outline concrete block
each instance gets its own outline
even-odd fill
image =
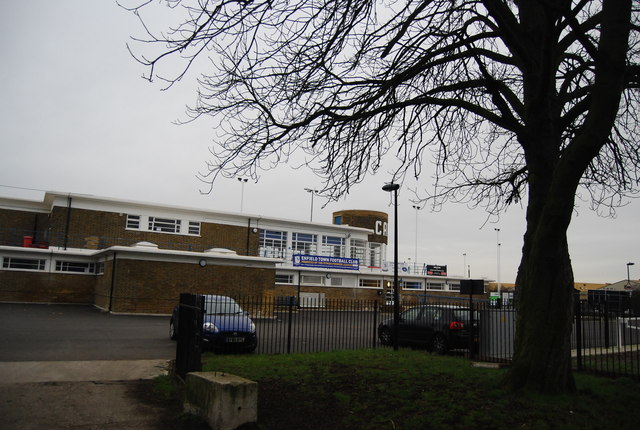
[[[193,372],[187,374],[184,407],[185,411],[199,416],[207,421],[212,430],[233,430],[246,423],[257,422],[258,383],[238,376],[217,372]]]

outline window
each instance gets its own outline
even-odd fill
[[[335,216],[334,219],[334,224],[337,225],[342,225],[342,216]]]
[[[154,217],[149,217],[148,228],[151,231],[161,232],[168,233],[180,233],[181,220],[175,219],[162,218]]]
[[[378,243],[369,243],[369,262],[368,262],[370,267],[381,267],[381,256],[382,254],[381,249],[381,245]]]
[[[350,252],[351,258],[355,258],[359,259],[360,263],[363,264],[365,260],[366,248],[366,241],[355,239],[351,240]]]
[[[324,279],[326,279],[322,276],[304,275],[301,278],[301,284],[306,285],[324,285]]]
[[[404,289],[408,289],[419,290],[422,288],[422,283],[419,281],[402,281],[400,286]]]
[[[97,263],[81,262],[65,261],[61,261],[57,260],[55,270],[61,272],[85,273],[89,274],[93,274],[98,273],[98,269],[103,272],[103,263],[95,264]],[[99,264],[101,264],[102,268],[98,268]]]
[[[330,285],[333,286],[342,286],[343,284],[343,278],[339,277],[333,277],[333,275],[330,279]]]
[[[189,221],[188,228],[188,234],[191,235],[200,235],[201,223],[199,222],[193,221]]]
[[[292,233],[292,249],[294,253],[299,254],[312,255],[316,252],[317,240],[317,235],[313,234],[299,233]]]
[[[3,268],[7,269],[28,270],[38,270],[42,271],[45,270],[45,259],[13,258],[15,257],[5,257],[3,260]]]
[[[293,278],[294,278],[293,274],[282,274],[276,273],[275,278],[275,283],[278,284],[293,284]]]
[[[190,221],[178,219],[136,215],[128,214],[126,220],[126,229],[133,230],[142,230],[162,233],[183,234],[198,236],[201,234],[201,223],[197,221]],[[183,225],[187,226],[183,229]]]
[[[140,229],[140,216],[138,215],[133,215],[129,214],[127,215],[126,228],[129,229]]]
[[[444,283],[440,282],[427,282],[426,287],[427,290],[444,290]]]
[[[274,258],[283,258],[286,256],[287,232],[266,230],[261,230],[260,235],[260,256]]]
[[[359,281],[359,285],[360,287],[371,288],[381,288],[382,286],[382,280],[374,279],[360,279]]]
[[[453,284],[449,284],[449,290],[452,291],[460,291],[460,284],[458,283],[451,283]]]
[[[345,257],[345,238],[341,237],[327,236],[323,236],[322,242],[323,248],[323,255],[326,255],[336,257]]]

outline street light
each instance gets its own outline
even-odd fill
[[[627,286],[629,286],[631,285],[630,280],[630,269],[629,271],[630,266],[634,265],[636,264],[632,262],[628,262],[626,265],[627,269]]]
[[[396,352],[398,349],[398,336],[399,314],[399,301],[398,268],[398,209],[397,192],[400,186],[392,182],[385,184],[382,188],[383,191],[394,193],[394,290],[393,288],[394,306],[393,310],[394,312],[393,341],[393,347]]]
[[[310,218],[310,222],[314,221],[313,220],[313,208],[314,194],[318,193],[318,191],[310,188],[305,188],[304,190],[307,192],[311,193],[311,203]]]
[[[415,215],[415,241],[414,262],[414,272],[418,274],[417,259],[418,235],[418,212],[421,208],[422,207],[416,205],[412,205],[412,207],[416,210]]]
[[[248,180],[248,178],[238,177],[237,179],[241,184],[241,190],[240,209],[240,213],[244,212],[243,211],[243,206],[244,190],[244,186],[245,184]]]
[[[497,237],[497,280],[496,278],[497,284],[497,290],[500,302],[502,300],[501,295],[501,291],[500,270],[500,247],[501,245],[499,237],[500,235],[500,229],[498,228],[493,229],[496,231]]]

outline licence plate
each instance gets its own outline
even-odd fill
[[[228,337],[224,340],[228,343],[242,343],[246,340],[244,338],[240,337]]]

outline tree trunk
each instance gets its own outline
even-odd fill
[[[540,210],[528,209],[528,225],[524,241],[523,254],[516,282],[517,317],[516,328],[515,353],[512,366],[507,375],[507,382],[512,389],[554,393],[572,392],[576,390],[571,371],[570,345],[573,317],[573,277],[566,235],[568,224],[564,225],[557,219],[550,219],[548,206]],[[571,215],[571,207],[567,208],[569,219]]]

